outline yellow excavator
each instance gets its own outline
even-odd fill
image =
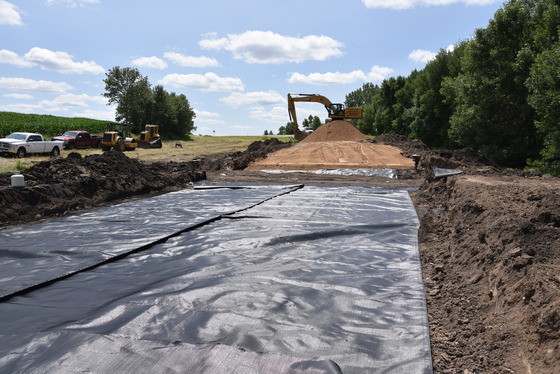
[[[338,103],[334,104],[327,98],[321,95],[315,94],[292,94],[287,94],[288,102],[288,109],[290,120],[293,124],[294,132],[294,136],[296,140],[302,140],[308,135],[307,133],[299,130],[294,102],[315,102],[322,103],[328,111],[328,117],[333,120],[360,119],[363,117],[363,108],[355,107],[351,107],[345,108],[343,104]]]
[[[137,143],[135,139],[126,136],[127,134],[127,125],[119,123],[109,123],[108,127],[106,132],[104,132],[103,137],[99,145],[103,151],[108,151],[112,149],[119,151],[132,151],[136,149]]]
[[[137,139],[138,147],[141,148],[162,148],[162,143],[161,138],[159,134],[159,126],[155,125],[147,124],[145,127],[145,131],[141,131],[139,138]]]

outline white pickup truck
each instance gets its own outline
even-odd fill
[[[45,141],[42,134],[22,132],[15,132],[4,138],[0,138],[0,153],[14,153],[17,157],[22,158],[31,153],[49,153],[54,157],[59,155],[64,143],[63,141]]]

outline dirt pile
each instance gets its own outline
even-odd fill
[[[22,172],[26,183],[25,187],[10,187],[12,173],[0,173],[0,227],[31,222],[46,218],[66,215],[114,203],[134,197],[143,197],[188,187],[190,182],[206,179],[206,170],[218,170],[244,169],[251,160],[264,157],[267,153],[291,145],[274,139],[263,142],[254,142],[246,151],[203,157],[194,161],[180,162],[143,162],[128,156],[134,154],[113,151],[82,158],[79,153],[72,153],[66,158],[58,158],[40,162]]]
[[[366,141],[368,138],[349,122],[342,120],[338,120],[334,121],[328,122],[321,126],[315,131],[302,140],[301,143],[321,142],[340,141]]]
[[[190,182],[205,178],[205,174],[198,170],[196,163],[163,163],[144,164],[120,152],[114,151],[82,158],[78,153],[72,153],[66,159],[59,158],[38,163],[22,173],[25,178],[26,186],[17,188],[10,187],[11,172],[0,175],[0,223],[23,223],[47,217],[63,215],[76,211],[104,205],[117,200],[164,191],[170,187],[186,186]]]
[[[331,169],[411,169],[415,166],[413,160],[403,156],[399,148],[389,145],[371,142],[357,129],[350,123],[346,121],[333,121],[325,124],[294,146],[269,154],[266,159],[258,160],[249,164],[247,170],[253,171],[260,170],[308,170]]]
[[[442,373],[558,373],[560,368],[560,275],[560,179],[544,176],[520,177],[495,173],[491,175],[464,175],[426,184],[412,196],[421,219],[421,256],[427,296],[435,372]]]
[[[269,154],[279,150],[291,147],[293,143],[282,142],[275,138],[271,138],[264,141],[253,142],[245,151],[236,152],[225,155],[201,156],[200,169],[207,171],[234,170],[241,170],[246,168],[250,163],[260,159],[264,159]]]
[[[451,169],[461,169],[468,171],[479,173],[493,173],[498,171],[499,169],[498,165],[491,160],[477,152],[468,148],[449,151],[428,151],[420,154],[422,155],[420,163],[425,167],[430,168],[437,167]]]

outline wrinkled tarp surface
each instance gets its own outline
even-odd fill
[[[418,220],[407,191],[353,186],[332,187],[318,186],[252,186],[248,188],[192,189],[127,203],[75,217],[3,232],[0,242],[3,298],[0,304],[0,372],[19,373],[391,373],[432,373],[425,301],[417,245]]]
[[[358,169],[352,169],[343,168],[339,169],[330,169],[308,170],[259,170],[267,173],[277,174],[284,173],[308,173],[324,175],[358,175],[376,177],[383,177],[393,179],[397,179],[396,169],[366,169],[362,168]]]

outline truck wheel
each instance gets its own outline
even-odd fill
[[[58,147],[54,147],[51,152],[52,157],[58,157],[60,155],[60,151]]]
[[[76,148],[75,144],[73,143],[68,143],[66,147],[66,149],[71,150]]]
[[[26,155],[26,149],[22,147],[20,147],[17,151],[16,156],[19,158],[24,158]]]

